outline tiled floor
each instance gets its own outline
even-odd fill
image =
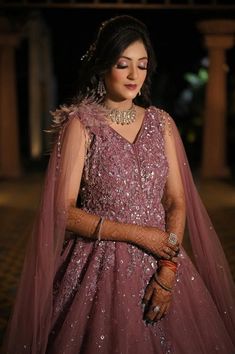
[[[25,176],[20,179],[12,181],[0,181],[0,211],[1,217],[0,240],[0,324],[0,328],[1,340],[15,295],[15,292],[23,260],[26,242],[32,225],[34,215],[38,205],[43,181],[42,174],[33,173]],[[207,208],[219,236],[230,265],[233,276],[235,279],[235,186],[228,182],[217,181],[198,183],[197,186],[200,194]]]

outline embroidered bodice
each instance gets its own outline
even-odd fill
[[[153,107],[146,109],[142,125],[133,144],[128,141],[110,126],[108,124],[100,129],[89,129],[91,136],[91,140],[90,147],[87,154],[80,191],[81,204],[87,211],[108,217],[114,220],[131,223],[151,225],[160,227],[164,230],[164,210],[161,202],[168,171],[168,166],[164,150],[164,143],[161,118],[162,111]],[[86,125],[85,115],[82,115],[82,121]]]

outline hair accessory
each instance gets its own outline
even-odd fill
[[[88,60],[86,61],[90,61],[96,49],[96,41],[92,43],[89,48],[86,52],[81,58],[80,60],[82,61],[86,59]]]
[[[106,91],[103,80],[101,79],[100,79],[98,84],[97,93],[98,93],[100,97],[102,97],[106,95]]]
[[[131,108],[125,111],[121,111],[116,109],[111,109],[110,113],[108,114],[108,118],[112,120],[111,121],[122,125],[129,124],[135,121],[136,117],[136,111],[135,106],[136,105],[132,104]]]

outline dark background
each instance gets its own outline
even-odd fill
[[[156,73],[153,79],[152,90],[152,100],[154,104],[168,111],[175,120],[180,130],[192,167],[196,168],[200,165],[201,153],[205,83],[194,86],[186,80],[185,76],[188,72],[197,77],[200,68],[207,72],[207,51],[203,44],[203,36],[197,28],[197,23],[202,20],[209,19],[235,19],[235,11],[219,10],[215,11],[205,10],[139,10],[71,9],[42,9],[38,10],[50,30],[51,35],[54,73],[56,81],[56,102],[52,110],[62,103],[69,103],[76,92],[78,72],[81,57],[86,51],[95,37],[101,22],[111,17],[122,14],[132,15],[143,21],[148,27],[156,54],[158,64]],[[227,150],[229,167],[234,171],[235,160],[233,152],[235,149],[235,47],[227,51],[228,77],[228,121]],[[25,118],[27,114],[27,87],[25,83],[27,76],[27,61],[26,52],[27,41],[23,41],[17,52],[17,67],[20,114],[21,120],[22,148],[22,154],[27,158],[28,151],[27,140],[27,129],[25,129]],[[21,18],[22,23],[29,15],[29,11],[10,9],[11,17]]]

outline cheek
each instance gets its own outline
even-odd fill
[[[143,82],[144,82],[147,76],[147,71],[142,71],[141,74],[141,78]]]
[[[108,78],[108,80],[111,84],[115,84],[117,82],[121,81],[123,79],[124,75],[123,71],[119,70],[113,70],[110,74]]]

